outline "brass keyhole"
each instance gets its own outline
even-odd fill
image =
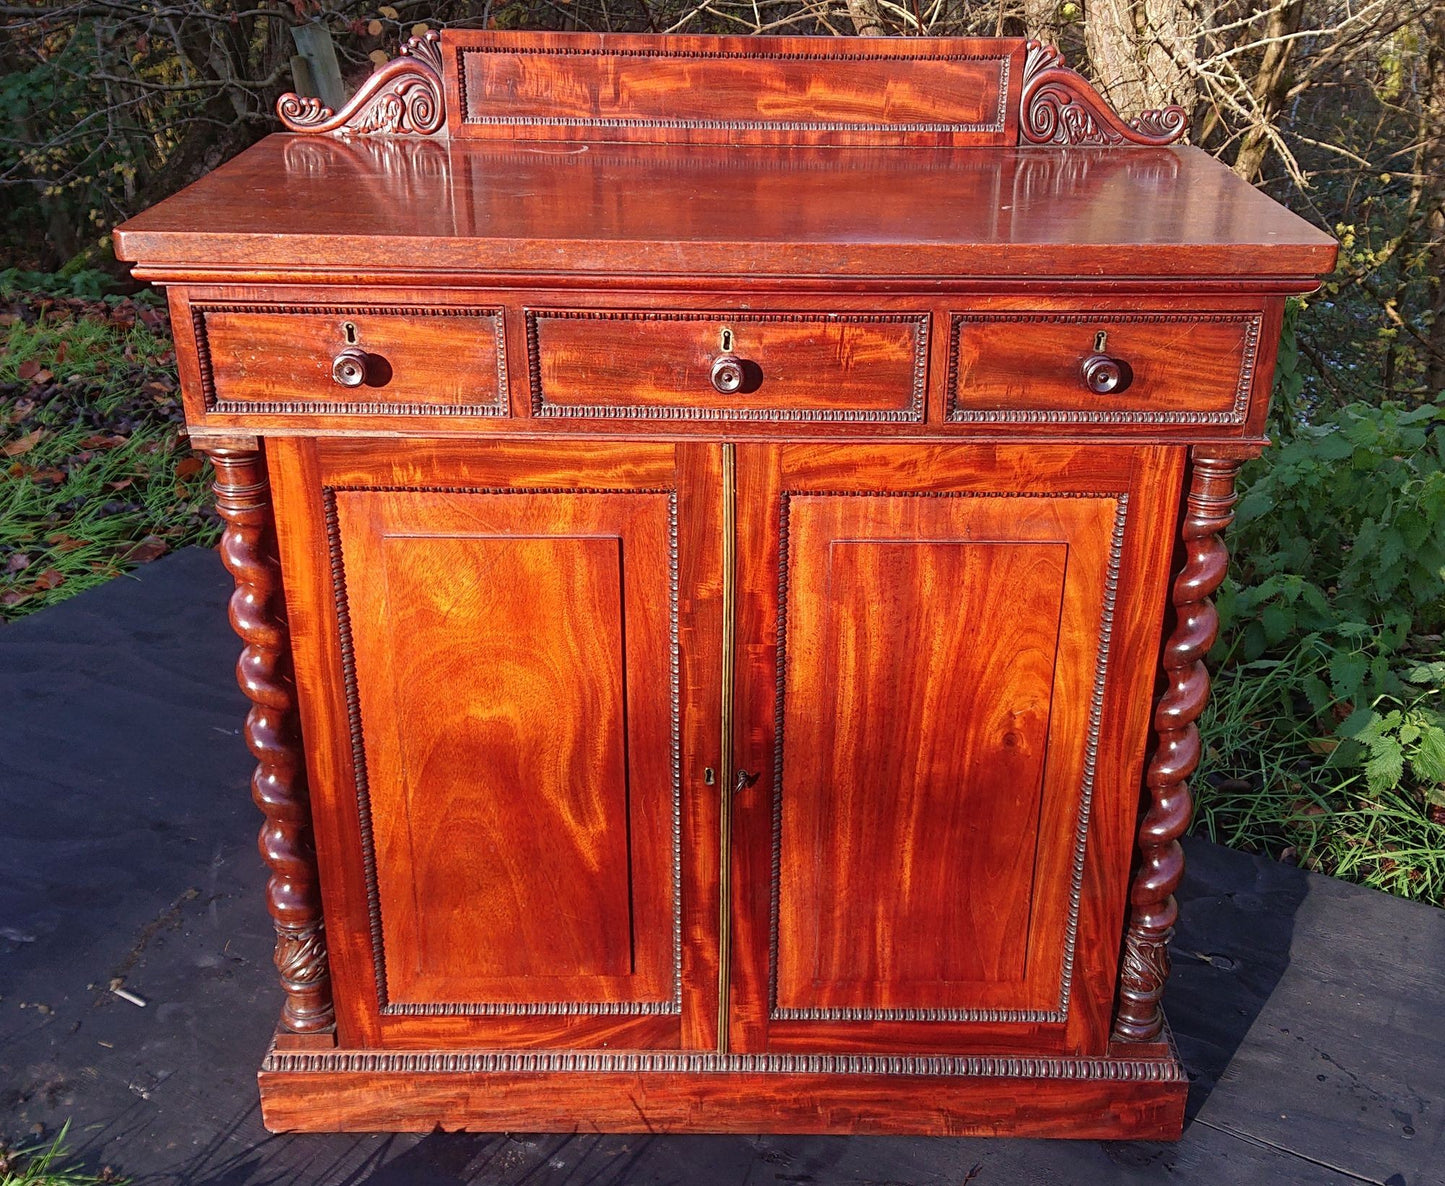
[[[1097,354],[1105,352],[1107,344],[1107,331],[1100,330],[1096,334],[1093,347],[1093,352]]]
[[[734,346],[734,335],[730,328],[724,327],[720,330],[719,345],[719,349],[721,353],[732,353]]]
[[[344,340],[347,345],[356,345],[358,340],[357,329],[354,323],[350,321],[347,321],[342,324],[342,329]]]

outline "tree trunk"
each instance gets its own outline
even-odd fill
[[[858,36],[884,36],[887,31],[884,25],[880,8],[875,0],[845,0],[849,15]]]
[[[1114,107],[1128,119],[1144,110],[1176,103],[1192,112],[1198,92],[1190,69],[1198,60],[1199,20],[1190,0],[1090,0],[1085,9],[1084,41],[1098,86]]]
[[[1024,17],[1028,36],[1049,44],[1056,44],[1061,30],[1059,16],[1060,0],[1023,0]]]
[[[1303,13],[1303,0],[1291,0],[1268,13],[1264,35],[1268,40],[1259,69],[1251,89],[1258,111],[1256,122],[1243,134],[1233,167],[1240,177],[1251,182],[1256,180],[1270,147],[1268,131],[1284,102],[1290,86],[1293,51],[1296,41],[1291,35],[1299,30]]]
[[[1427,339],[1428,355],[1426,371],[1427,398],[1432,398],[1445,391],[1445,5],[1437,4],[1426,23],[1429,45],[1426,64],[1428,93],[1423,97],[1425,112],[1421,176],[1425,186],[1425,229],[1428,240],[1431,323]]]

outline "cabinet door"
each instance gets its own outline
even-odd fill
[[[1181,461],[1178,449],[800,446],[739,446],[740,713],[753,726],[739,736],[735,762],[758,776],[734,805],[731,1040],[738,1050],[1103,1050],[1107,1029]]]
[[[717,696],[689,644],[704,603],[695,586],[716,559],[715,465],[703,451],[660,446],[401,445],[315,444],[273,449],[286,547],[293,639],[302,693],[338,1009],[349,1040],[378,1044],[677,1046],[709,1037],[685,1033],[684,1015],[699,1008],[689,983],[698,959],[715,969],[715,935],[683,921],[711,872],[684,857],[685,843],[704,822],[683,783],[684,753]]]

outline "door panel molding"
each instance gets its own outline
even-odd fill
[[[353,787],[361,831],[364,886],[370,928],[371,956],[380,1015],[392,1017],[544,1016],[584,1015],[603,1016],[679,1015],[682,1011],[683,922],[681,712],[679,620],[678,490],[664,487],[564,487],[351,484],[324,486],[321,491],[330,571],[330,588],[335,611],[355,783]],[[390,999],[367,758],[337,495],[350,493],[571,497],[630,495],[667,497],[669,759],[671,790],[670,848],[671,874],[671,992],[662,1000],[404,1001]]]
[[[1129,493],[1114,491],[1008,491],[808,490],[794,489],[780,491],[775,724],[774,737],[768,973],[768,1019],[780,1021],[879,1021],[1017,1023],[1064,1023],[1068,1016],[1089,823],[1117,589],[1128,514]],[[1058,1004],[1048,1009],[835,1007],[778,1007],[778,984],[783,820],[788,608],[790,569],[790,517],[792,500],[800,496],[819,497],[983,499],[1098,499],[1115,503],[1101,612],[1074,837]]]

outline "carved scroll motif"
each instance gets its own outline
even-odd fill
[[[290,664],[280,573],[273,549],[269,485],[262,456],[257,449],[215,446],[207,450],[215,467],[217,508],[226,525],[221,544],[221,557],[237,586],[230,601],[230,622],[245,644],[237,666],[238,683],[252,703],[245,725],[246,743],[258,762],[251,782],[253,798],[265,817],[258,839],[258,847],[271,872],[266,897],[277,935],[274,959],[286,997],[281,1022],[296,1033],[314,1033],[331,1028],[334,1017],[305,771]]]
[[[323,105],[320,100],[287,93],[278,98],[276,109],[281,122],[292,132],[313,133],[337,132],[343,135],[364,135],[374,133],[432,135],[442,131],[445,123],[445,107],[442,80],[442,61],[439,34],[433,31],[410,39],[400,49],[400,55],[371,75],[339,113]]]
[[[1217,637],[1218,618],[1210,597],[1224,579],[1228,556],[1220,535],[1232,520],[1239,460],[1195,455],[1182,532],[1186,560],[1173,584],[1174,627],[1165,643],[1162,664],[1167,685],[1156,706],[1153,723],[1158,745],[1146,776],[1150,799],[1138,836],[1140,865],[1130,890],[1131,913],[1125,938],[1114,1036],[1129,1042],[1155,1039],[1164,1027],[1160,1001],[1169,970],[1168,945],[1179,910],[1173,895],[1183,873],[1183,852],[1178,841],[1188,824],[1193,806],[1187,781],[1200,760],[1200,740],[1196,722],[1208,700],[1209,676],[1202,660]]]
[[[1126,143],[1161,146],[1179,139],[1188,127],[1187,113],[1179,105],[1148,111],[1126,122],[1119,117],[1097,91],[1082,76],[1064,64],[1061,52],[1053,46],[1030,40],[1026,45],[1019,128],[1020,143],[1083,146],[1105,146]]]

